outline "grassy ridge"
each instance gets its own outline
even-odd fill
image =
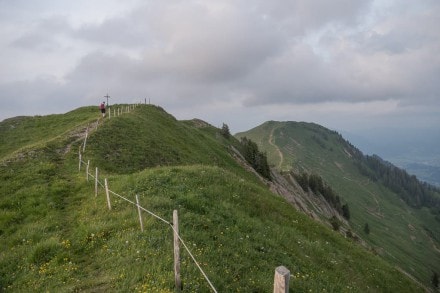
[[[128,114],[108,120],[96,131],[90,134],[84,158],[91,159],[92,168],[99,166],[103,175],[109,179],[110,189],[132,200],[138,193],[142,205],[166,219],[171,220],[172,210],[178,208],[181,234],[219,292],[267,292],[272,290],[274,268],[279,265],[286,265],[292,272],[290,290],[295,291],[371,292],[384,291],[415,292],[421,289],[395,269],[374,255],[363,250],[349,240],[297,212],[282,199],[269,192],[266,186],[236,163],[228,153],[227,146],[237,142],[224,140],[216,129],[208,126],[201,128],[189,121],[180,122],[156,107],[142,106]],[[172,236],[171,229],[155,219],[144,215],[145,233],[140,232],[136,209],[124,201],[112,196],[112,211],[108,211],[103,190],[95,198],[92,182],[86,182],[84,171],[78,172],[77,150],[81,143],[59,135],[32,148],[33,155],[21,159],[5,161],[0,165],[0,290],[18,292],[30,290],[66,292],[81,291],[91,292],[102,291],[173,292]],[[182,257],[182,278],[185,291],[207,292],[209,287],[184,251]],[[64,153],[67,144],[72,144],[71,151]],[[72,129],[78,126],[73,122]]]
[[[29,148],[36,147],[43,145],[52,139],[59,138],[62,136],[66,136],[68,132],[73,130],[77,127],[95,121],[100,117],[96,107],[83,107],[64,114],[51,115],[45,116],[35,116],[31,117],[27,116],[17,117],[4,120],[0,124],[0,136],[2,139],[0,146],[0,158],[2,159],[11,154],[27,147]]]
[[[91,159],[104,169],[116,173],[128,173],[145,169],[149,167],[169,165],[208,164],[223,166],[232,164],[232,159],[225,150],[225,140],[220,136],[213,136],[213,127],[208,125],[198,128],[194,127],[190,121],[184,123],[180,122],[160,108],[153,106],[143,106],[134,110],[131,115],[127,115],[122,119],[111,119],[94,135],[90,137],[88,150],[91,155]]]
[[[414,276],[423,283],[430,285],[430,280],[433,271],[440,271],[440,256],[435,246],[440,247],[440,227],[433,216],[425,209],[414,209],[405,204],[398,196],[382,185],[371,181],[360,174],[356,164],[356,150],[338,134],[315,124],[290,122],[277,122],[271,121],[238,136],[246,136],[259,142],[262,149],[268,151],[268,157],[273,159],[272,163],[277,166],[280,157],[274,149],[274,143],[283,154],[282,169],[292,169],[298,171],[304,171],[320,174],[342,198],[349,204],[351,215],[350,223],[353,229],[367,241],[375,251],[392,264],[400,267]],[[362,230],[367,222],[371,230],[371,234],[367,235]],[[272,132],[272,144],[267,139]]]

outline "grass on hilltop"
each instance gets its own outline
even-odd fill
[[[239,166],[228,154],[227,143],[212,127],[198,128],[191,122],[179,122],[161,110],[151,106],[140,106],[131,113],[105,121],[96,132],[91,132],[83,159],[91,160],[92,167],[98,166],[103,169],[100,178],[108,177],[110,189],[132,200],[137,193],[140,197],[141,205],[171,222],[173,208],[179,211],[181,235],[219,292],[267,292],[272,290],[274,268],[282,264],[292,272],[290,291],[371,292],[383,291],[414,292],[422,290],[394,268],[356,244],[294,210],[288,203],[273,194],[254,176]],[[79,173],[77,150],[82,142],[69,139],[62,135],[54,134],[45,141],[38,137],[28,142],[35,146],[28,150],[32,155],[9,157],[0,164],[0,291],[55,291],[60,292],[87,291],[173,292],[173,263],[172,232],[168,226],[144,213],[145,233],[140,231],[136,207],[112,195],[112,211],[108,210],[103,189],[94,197],[94,183],[85,179],[84,167]],[[184,290],[190,292],[207,292],[210,288],[186,253],[182,250],[182,277]],[[96,115],[90,111],[79,123],[85,126]],[[156,155],[140,162],[141,154],[150,151]],[[61,133],[65,133],[78,126],[73,122],[70,130],[67,126]],[[72,144],[70,152],[64,153],[67,144]],[[111,153],[113,157],[105,157],[105,153]]]

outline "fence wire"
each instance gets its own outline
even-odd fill
[[[199,263],[189,249],[182,237],[176,231],[172,223],[166,220],[159,216],[155,213],[139,205],[133,201],[119,194],[108,189],[108,192],[126,201],[139,208],[143,211],[149,214],[155,218],[161,221],[169,226],[177,236],[179,240],[203,276],[213,291],[213,292],[217,293],[217,291],[208,277],[201,267]],[[106,186],[97,178],[87,170],[86,175],[92,177],[103,189]],[[83,164],[87,166],[88,164],[82,159],[82,155],[79,151],[79,161],[80,165]],[[88,134],[87,132],[84,143],[83,148],[83,154],[85,151],[85,146]]]

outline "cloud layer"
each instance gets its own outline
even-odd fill
[[[25,1],[0,1],[0,119],[16,115],[66,111],[82,105],[97,104],[108,91],[114,102],[132,102],[149,98],[180,118],[201,117],[218,126],[222,120],[233,124],[232,129],[243,130],[251,124],[269,120],[309,120],[335,127],[358,124],[365,126],[372,120],[397,124],[411,119],[413,124],[439,123],[440,61],[440,3],[434,0],[410,1],[354,1],[346,0],[330,1],[320,0],[270,1],[218,0],[128,1],[75,2],[42,0],[37,7]]]

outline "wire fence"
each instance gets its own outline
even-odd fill
[[[146,213],[170,227],[174,234],[183,246],[190,257],[206,281],[209,285],[213,292],[218,292],[188,247],[186,243],[178,232],[178,227],[175,221],[172,223],[164,219],[155,213],[141,206],[138,201],[135,202],[122,195],[110,190],[107,178],[104,179],[104,183],[98,179],[98,168],[96,167],[94,175],[89,172],[90,164],[90,160],[85,161],[83,158],[83,153],[85,152],[87,140],[89,133],[89,127],[87,127],[84,140],[79,149],[79,163],[78,168],[80,172],[82,165],[86,165],[86,177],[88,181],[91,176],[95,181],[95,196],[97,196],[98,186],[100,186],[106,190],[107,202],[109,210],[111,210],[111,205],[110,194],[119,198],[134,206],[138,209],[141,226],[141,230],[143,230],[142,219],[140,211],[142,211]],[[130,105],[113,109],[113,117],[117,117],[123,114],[125,109],[125,113],[129,113],[136,108],[138,104]],[[180,280],[180,272],[175,271],[176,288],[179,292],[181,288]],[[176,266],[176,262],[180,263],[179,255],[176,256],[176,250],[180,249],[175,247],[175,270]],[[94,129],[97,130],[99,123],[99,118]],[[109,109],[109,120],[111,117],[111,109]],[[178,269],[181,265],[177,265]],[[176,240],[174,244],[176,247]]]

